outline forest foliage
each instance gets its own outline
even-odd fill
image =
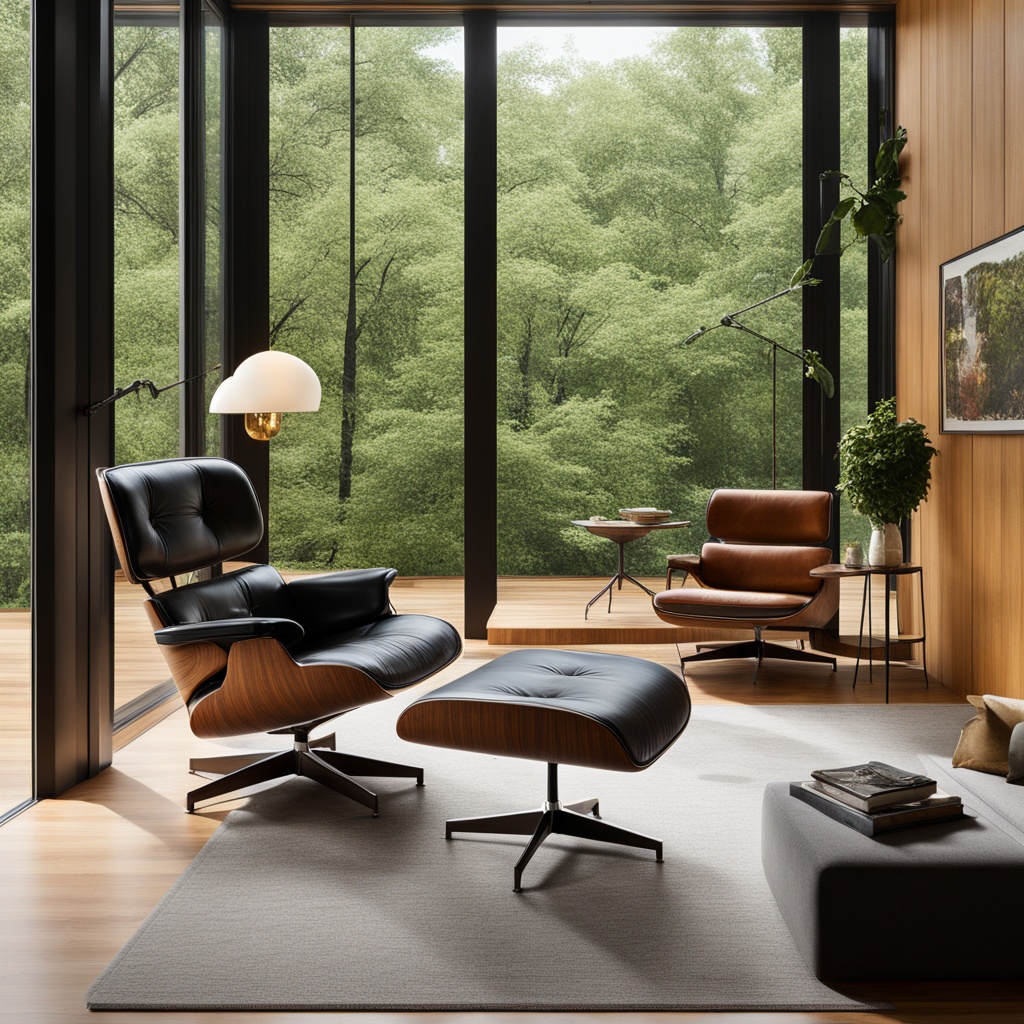
[[[700,325],[786,286],[801,253],[801,50],[799,29],[680,28],[662,35],[641,55],[608,63],[589,62],[569,46],[555,59],[533,44],[502,52],[499,61],[498,223],[499,571],[503,574],[604,575],[612,570],[614,548],[569,522],[638,505],[663,507],[695,524],[687,533],[652,534],[629,549],[631,571],[660,574],[666,552],[699,546],[707,497],[715,486],[771,486],[771,361],[764,345],[726,330],[686,347],[681,341]],[[319,414],[289,414],[271,449],[270,557],[283,568],[320,569],[387,563],[406,575],[462,574],[463,478],[463,76],[439,49],[461,32],[454,28],[360,27],[356,39],[355,264],[349,262],[349,57],[347,28],[272,28],[270,56],[270,343],[309,361],[321,378],[324,399]],[[115,376],[120,386],[142,376],[164,384],[178,377],[178,46],[174,28],[118,26],[115,31]],[[4,376],[6,486],[0,502],[0,604],[27,601],[28,520],[27,395],[29,280],[28,5],[0,0],[0,87],[10,99],[0,107],[0,226],[0,372]],[[842,367],[843,425],[861,420],[866,411],[866,261],[849,253],[842,261]],[[116,459],[123,462],[178,454],[178,405],[172,394],[116,404]],[[843,168],[866,165],[866,32],[851,29],[842,35]],[[800,487],[802,364],[779,358],[779,486]],[[757,331],[801,348],[799,295],[767,306],[747,320]],[[208,232],[217,239],[220,194],[210,180]],[[207,141],[216,154],[220,120],[212,112]]]

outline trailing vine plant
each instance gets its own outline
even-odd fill
[[[834,380],[817,351],[807,349],[797,352],[759,334],[738,321],[736,317],[789,294],[821,283],[821,279],[813,276],[814,264],[819,257],[835,255],[840,257],[852,245],[872,241],[876,244],[883,262],[888,262],[896,249],[896,229],[903,220],[897,205],[907,197],[901,189],[899,157],[907,142],[906,129],[898,125],[894,134],[882,142],[874,160],[875,181],[862,191],[850,176],[840,171],[825,171],[820,176],[821,180],[839,179],[840,187],[853,193],[840,199],[822,228],[812,257],[799,266],[785,289],[724,317],[712,328],[701,328],[686,340],[686,344],[719,327],[733,327],[752,335],[801,360],[805,365],[806,376],[816,381],[829,399],[834,396]],[[832,237],[838,227],[839,247],[832,247]],[[848,241],[843,242],[843,224],[849,224]]]

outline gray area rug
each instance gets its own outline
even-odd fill
[[[512,893],[512,869],[525,841],[496,835],[444,839],[444,819],[538,807],[544,798],[545,765],[409,745],[395,737],[393,724],[404,698],[356,712],[339,723],[339,747],[425,766],[427,786],[381,779],[381,818],[315,784],[300,778],[256,792],[243,809],[234,811],[88,992],[91,1009],[199,1010],[808,1010],[856,1010],[883,1006],[851,999],[815,980],[794,947],[761,871],[759,842],[761,794],[767,781],[805,779],[811,770],[875,759],[914,769],[920,753],[950,757],[970,706],[696,707],[687,731],[662,759],[644,773],[628,774],[564,767],[559,774],[563,801],[599,796],[603,818],[664,839],[664,864],[647,852],[613,849],[565,837],[549,837],[524,874],[524,893]]]

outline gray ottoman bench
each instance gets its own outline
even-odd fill
[[[402,713],[396,726],[400,737],[429,745],[547,762],[547,798],[542,807],[510,814],[450,820],[446,823],[446,839],[456,832],[491,833],[532,836],[514,869],[514,891],[520,892],[522,872],[548,834],[561,834],[655,851],[657,861],[662,860],[662,841],[601,821],[597,798],[564,805],[558,795],[557,770],[559,763],[633,772],[648,768],[673,744],[688,723],[691,703],[685,683],[672,670],[642,659],[608,654],[551,650],[520,650],[503,656],[415,701]]]
[[[997,777],[962,780],[945,774],[936,763],[927,766],[943,791],[961,793],[968,817],[867,838],[790,795],[787,781],[767,785],[762,804],[762,862],[767,879],[786,924],[807,964],[822,981],[969,979],[1024,979],[1021,939],[1024,929],[1024,838],[1014,825],[961,783],[991,785],[998,797],[1024,798],[1024,793]]]

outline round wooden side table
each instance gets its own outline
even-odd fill
[[[676,521],[657,523],[634,523],[627,520],[573,520],[573,524],[584,528],[592,534],[614,541],[618,546],[618,566],[616,575],[588,602],[585,611],[585,620],[588,616],[590,607],[607,592],[609,597],[608,610],[610,614],[613,587],[622,590],[622,582],[626,579],[653,597],[655,593],[624,570],[624,547],[626,543],[643,537],[655,530],[673,529],[691,526],[690,521]]]

